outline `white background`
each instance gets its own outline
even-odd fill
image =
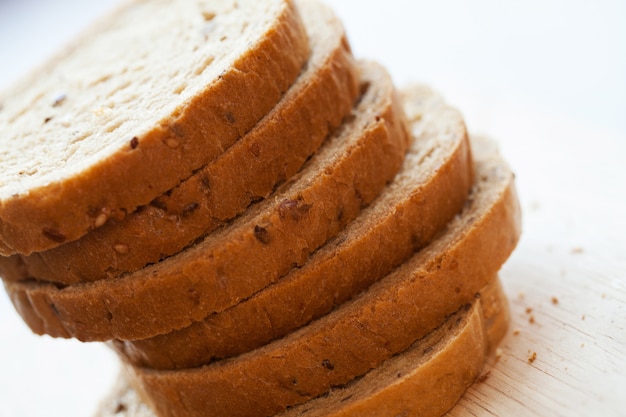
[[[517,252],[503,271],[510,293],[522,287],[521,277],[526,260],[544,256],[545,282],[556,294],[563,285],[581,285],[550,279],[553,270],[593,265],[605,266],[603,286],[625,298],[626,242],[626,201],[626,2],[615,0],[581,0],[471,1],[329,0],[344,22],[356,55],[384,63],[399,86],[416,81],[429,83],[464,112],[470,131],[490,134],[500,142],[504,154],[516,171],[524,212],[524,235]],[[111,386],[117,371],[117,361],[105,347],[33,336],[13,310],[6,296],[0,293],[0,417],[43,416],[90,417],[98,401]],[[42,0],[0,0],[0,89],[43,60],[116,1]],[[604,378],[608,392],[603,415],[618,415],[619,390],[626,391],[626,380],[615,370],[607,369]],[[606,331],[616,333],[615,343],[624,366],[624,301],[605,312],[613,319]],[[584,415],[596,409],[594,402],[584,401],[568,415]],[[578,247],[584,247],[584,253],[570,263],[568,256]]]

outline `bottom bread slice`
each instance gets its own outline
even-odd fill
[[[493,351],[505,334],[510,320],[508,302],[498,278],[494,279],[480,291],[480,298],[473,303],[467,304],[446,319],[443,324],[401,354],[393,357],[361,378],[343,387],[334,389],[324,396],[290,409],[275,417],[386,417],[391,416],[414,417],[439,417],[452,408],[466,390],[479,376],[489,352]]]
[[[494,278],[480,293],[473,303],[468,304],[446,319],[445,323],[417,342],[404,352],[390,359],[361,378],[343,387],[334,389],[326,395],[290,409],[278,416],[282,417],[341,417],[354,416],[365,417],[410,416],[433,417],[440,416],[452,407],[480,373],[489,352],[494,350],[507,331],[509,320],[508,302],[498,279]],[[101,405],[95,417],[154,417],[154,413],[141,399],[122,373],[116,386],[108,397]]]
[[[490,278],[496,274],[515,246],[520,234],[520,210],[514,186],[512,173],[492,142],[486,140],[472,139],[476,168],[476,182],[463,212],[451,221],[440,236],[393,272],[357,296],[316,321],[256,350],[202,367],[172,371],[161,371],[145,368],[129,367],[135,381],[160,417],[223,416],[238,417],[269,416],[318,396],[335,386],[345,384],[376,367],[434,329],[450,314],[473,299]]]

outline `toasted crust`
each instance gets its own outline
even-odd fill
[[[180,331],[147,339],[134,341],[115,341],[112,345],[125,360],[135,365],[159,369],[170,369],[196,367],[216,359],[238,355],[263,345],[321,316],[380,279],[426,244],[463,208],[473,181],[471,152],[462,115],[444,103],[443,99],[426,87],[415,87],[402,95],[413,136],[413,142],[401,169],[393,181],[376,200],[330,242],[314,254],[305,264],[271,286],[221,313],[215,314]],[[301,294],[307,294],[306,301],[302,300]]]
[[[480,300],[475,300],[469,310],[463,308],[449,317],[435,330],[415,343],[404,352],[387,361],[361,378],[344,387],[331,390],[326,396],[306,402],[283,413],[279,417],[337,417],[352,416],[377,417],[401,415],[409,417],[438,417],[450,408],[479,374],[486,357],[487,349],[494,350],[504,335],[509,323],[508,304],[498,279],[494,278],[480,293]],[[136,392],[128,383],[125,375],[121,375],[111,394],[102,403],[95,417],[154,417],[154,413],[139,397]]]
[[[389,76],[383,68],[374,64],[363,64],[362,71],[365,91],[352,119],[345,123],[308,163],[303,169],[268,198],[250,209],[229,226],[209,236],[202,242],[154,265],[120,278],[70,286],[60,289],[53,285],[33,282],[4,282],[16,308],[33,331],[60,337],[72,336],[82,340],[134,340],[171,332],[234,305],[282,277],[295,265],[303,265],[311,253],[340,231],[370,202],[377,196],[400,168],[410,141],[405,117]]]
[[[266,2],[240,1],[233,8],[215,16],[191,2],[173,3],[165,8],[152,2],[134,2],[112,15],[63,54],[9,92],[3,101],[0,121],[5,139],[1,145],[8,158],[0,182],[0,255],[46,250],[78,238],[112,218],[119,218],[139,206],[147,204],[220,154],[253,126],[274,106],[297,77],[309,56],[308,39],[296,7],[292,0],[271,0]],[[161,25],[155,25],[152,13],[175,20],[179,14],[192,35],[200,36],[208,20],[214,20],[214,32],[205,34],[214,43],[222,42],[219,56],[206,55],[199,62],[183,62],[177,73],[174,67],[178,61],[172,56],[146,61],[161,66],[167,61],[167,72],[175,72],[172,80],[165,73],[137,98],[126,88],[133,83],[143,86],[147,82],[141,72],[125,75],[124,65],[142,65],[129,56],[120,55],[120,37],[128,31],[137,40],[129,50],[133,55],[142,41],[146,47],[146,54],[158,49],[146,41],[164,33]],[[129,103],[144,103],[147,94],[152,94],[154,110],[138,109]],[[208,7],[223,8],[226,3],[214,2]],[[186,12],[194,12],[192,21],[187,18]],[[65,94],[50,98],[59,89]],[[106,118],[104,124],[92,120]],[[152,74],[155,68],[145,68]]]
[[[351,110],[359,92],[359,75],[341,24],[330,9],[315,1],[298,2],[310,38],[311,57],[305,70],[274,109],[247,134],[215,160],[198,171],[192,176],[148,205],[118,221],[113,220],[77,240],[43,252],[0,259],[0,274],[4,279],[13,281],[33,278],[67,285],[113,277],[136,270],[178,252],[203,235],[213,230],[244,211],[249,204],[268,195],[277,184],[295,174],[310,155],[318,149],[326,136],[336,128]]]
[[[382,280],[374,284],[366,291],[321,318],[281,339],[242,355],[197,368],[171,371],[162,371],[128,366],[134,382],[160,417],[176,416],[184,411],[184,416],[226,415],[236,417],[272,415],[321,395],[332,387],[348,383],[398,353],[429,333],[462,305],[472,302],[491,277],[495,276],[517,243],[520,233],[520,210],[513,182],[513,174],[490,143],[480,140],[473,142],[476,156],[476,184],[466,207],[441,236]]]

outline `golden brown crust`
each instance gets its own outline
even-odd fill
[[[312,252],[337,233],[379,194],[400,168],[410,141],[403,110],[396,95],[392,82],[384,69],[374,64],[363,64],[362,76],[367,88],[352,120],[344,124],[303,169],[266,200],[252,207],[230,226],[211,235],[203,242],[157,264],[120,278],[70,286],[60,289],[53,285],[30,282],[4,282],[9,294],[24,318],[33,317],[25,310],[34,310],[40,320],[27,321],[33,331],[60,337],[72,336],[82,340],[139,339],[166,333],[185,327],[215,312],[222,311],[255,293],[283,276],[295,265],[303,265]]]
[[[495,353],[499,343],[504,337],[508,331],[510,320],[510,307],[500,279],[495,279],[480,291],[480,299],[487,333],[488,347],[488,353],[491,354]]]
[[[501,330],[507,328],[509,320],[507,298],[501,291],[499,278],[495,277],[480,291],[480,300],[474,301],[468,311],[466,306],[449,317],[443,324],[396,357],[386,361],[379,367],[371,371],[362,378],[343,387],[332,390],[329,394],[288,410],[276,417],[329,417],[374,416],[439,417],[452,408],[464,392],[478,377],[484,364],[489,346],[497,346],[504,335]]]
[[[392,273],[349,302],[343,304],[325,316],[281,339],[248,353],[198,368],[172,371],[160,371],[143,368],[129,367],[134,381],[161,417],[175,416],[183,408],[186,416],[225,415],[236,417],[272,415],[322,394],[334,386],[345,384],[405,349],[435,328],[462,305],[471,303],[479,292],[498,271],[517,243],[520,232],[520,209],[513,182],[513,173],[488,143],[473,141],[476,152],[476,184],[464,212],[451,222],[443,234]]]
[[[387,274],[430,241],[464,205],[473,182],[471,153],[464,123],[461,114],[446,105],[440,97],[425,87],[415,87],[405,100],[405,106],[414,138],[402,168],[394,180],[375,201],[329,243],[316,252],[304,265],[262,291],[221,313],[215,314],[180,331],[143,340],[131,341],[115,341],[112,345],[126,360],[135,365],[159,369],[189,368],[208,363],[215,359],[224,358],[244,353],[282,336],[330,311]],[[302,300],[300,294],[307,294],[306,301]]]
[[[173,189],[155,199],[152,203],[118,221],[113,220],[77,240],[43,252],[0,259],[0,275],[6,280],[16,281],[31,278],[68,285],[113,277],[136,270],[178,252],[201,236],[213,230],[242,212],[253,201],[266,197],[278,183],[294,175],[310,155],[316,151],[326,136],[336,128],[350,111],[359,92],[359,75],[341,24],[329,9],[316,2],[301,2],[299,6],[309,35],[312,52],[307,68],[273,110],[247,134],[215,160]]]
[[[53,182],[0,201],[0,254],[28,253],[45,250],[76,239],[112,218],[117,218],[152,200],[192,174],[194,170],[214,159],[246,132],[274,106],[297,77],[309,56],[308,39],[296,7],[292,0],[286,0],[275,7],[276,19],[267,32],[259,35],[259,40],[234,61],[230,70],[223,73],[200,94],[159,125],[128,139],[128,144],[99,162],[60,182]]]
[[[492,350],[500,341],[509,322],[508,303],[498,280],[496,276],[480,292],[480,299],[474,301],[469,311],[464,308],[447,318],[443,324],[400,354],[382,364],[361,378],[343,387],[335,388],[322,397],[292,408],[279,416],[284,417],[325,417],[376,416],[437,417],[443,415],[460,397],[465,390],[477,377],[485,361],[488,347]],[[151,409],[141,400],[124,375],[120,375],[117,385],[98,410],[96,417],[155,417]]]

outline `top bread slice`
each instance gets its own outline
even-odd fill
[[[279,100],[296,79],[309,56],[308,38],[296,6],[292,0],[209,0],[145,1],[137,0],[126,5],[100,22],[65,51],[0,97],[0,153],[3,167],[0,179],[0,255],[45,250],[76,239],[107,222],[108,218],[120,218],[170,189],[219,155],[256,124]]]
[[[493,351],[506,332],[509,321],[508,302],[498,279],[494,278],[480,292],[480,297],[450,316],[437,328],[403,352],[370,371],[365,376],[342,387],[336,387],[322,397],[308,401],[276,416],[285,417],[333,417],[374,416],[439,417],[457,401],[465,390],[479,375],[489,351]],[[155,417],[154,413],[130,385],[126,376],[122,372],[115,387],[99,407],[95,417]]]
[[[281,278],[293,268],[304,264],[312,253],[339,232],[379,195],[400,169],[411,139],[402,105],[388,73],[376,63],[362,63],[361,70],[363,93],[351,116],[331,136],[301,170],[267,198],[254,205],[227,226],[210,234],[194,245],[158,263],[118,278],[62,287],[53,284],[27,281],[4,283],[16,308],[34,332],[89,341],[141,339],[171,332],[236,304]]]
[[[428,244],[463,207],[473,184],[473,163],[465,125],[462,115],[428,87],[416,85],[401,92],[402,97],[413,140],[400,171],[377,199],[331,241],[312,255],[307,262],[264,290],[220,313],[214,314],[181,330],[152,338],[133,341],[115,341],[111,344],[126,361],[139,366],[158,369],[174,369],[196,367],[210,362],[244,353],[276,339],[322,315],[349,299],[389,273],[418,250]],[[305,303],[302,299],[302,294],[307,294]]]
[[[405,350],[415,341],[429,333],[461,306],[470,303],[501,267],[516,245],[520,235],[520,210],[514,184],[513,174],[491,142],[473,139],[472,144],[476,161],[476,177],[475,186],[465,208],[430,245],[421,250],[391,273],[358,295],[310,324],[264,346],[238,356],[195,368],[165,371],[128,366],[133,381],[161,417],[197,417],[209,415],[227,415],[233,417],[269,416],[322,394],[332,387],[348,383],[396,354]],[[302,294],[304,304],[310,294]]]
[[[341,23],[329,8],[313,0],[301,0],[297,2],[309,37],[311,56],[305,69],[281,100],[255,127],[213,162],[198,170],[190,177],[149,204],[117,221],[113,219],[79,239],[46,251],[0,259],[0,274],[6,281],[33,278],[65,285],[113,277],[136,270],[178,252],[204,234],[208,233],[242,212],[252,202],[266,197],[278,183],[290,178],[319,147],[326,136],[335,129],[350,112],[359,93],[359,74]]]

